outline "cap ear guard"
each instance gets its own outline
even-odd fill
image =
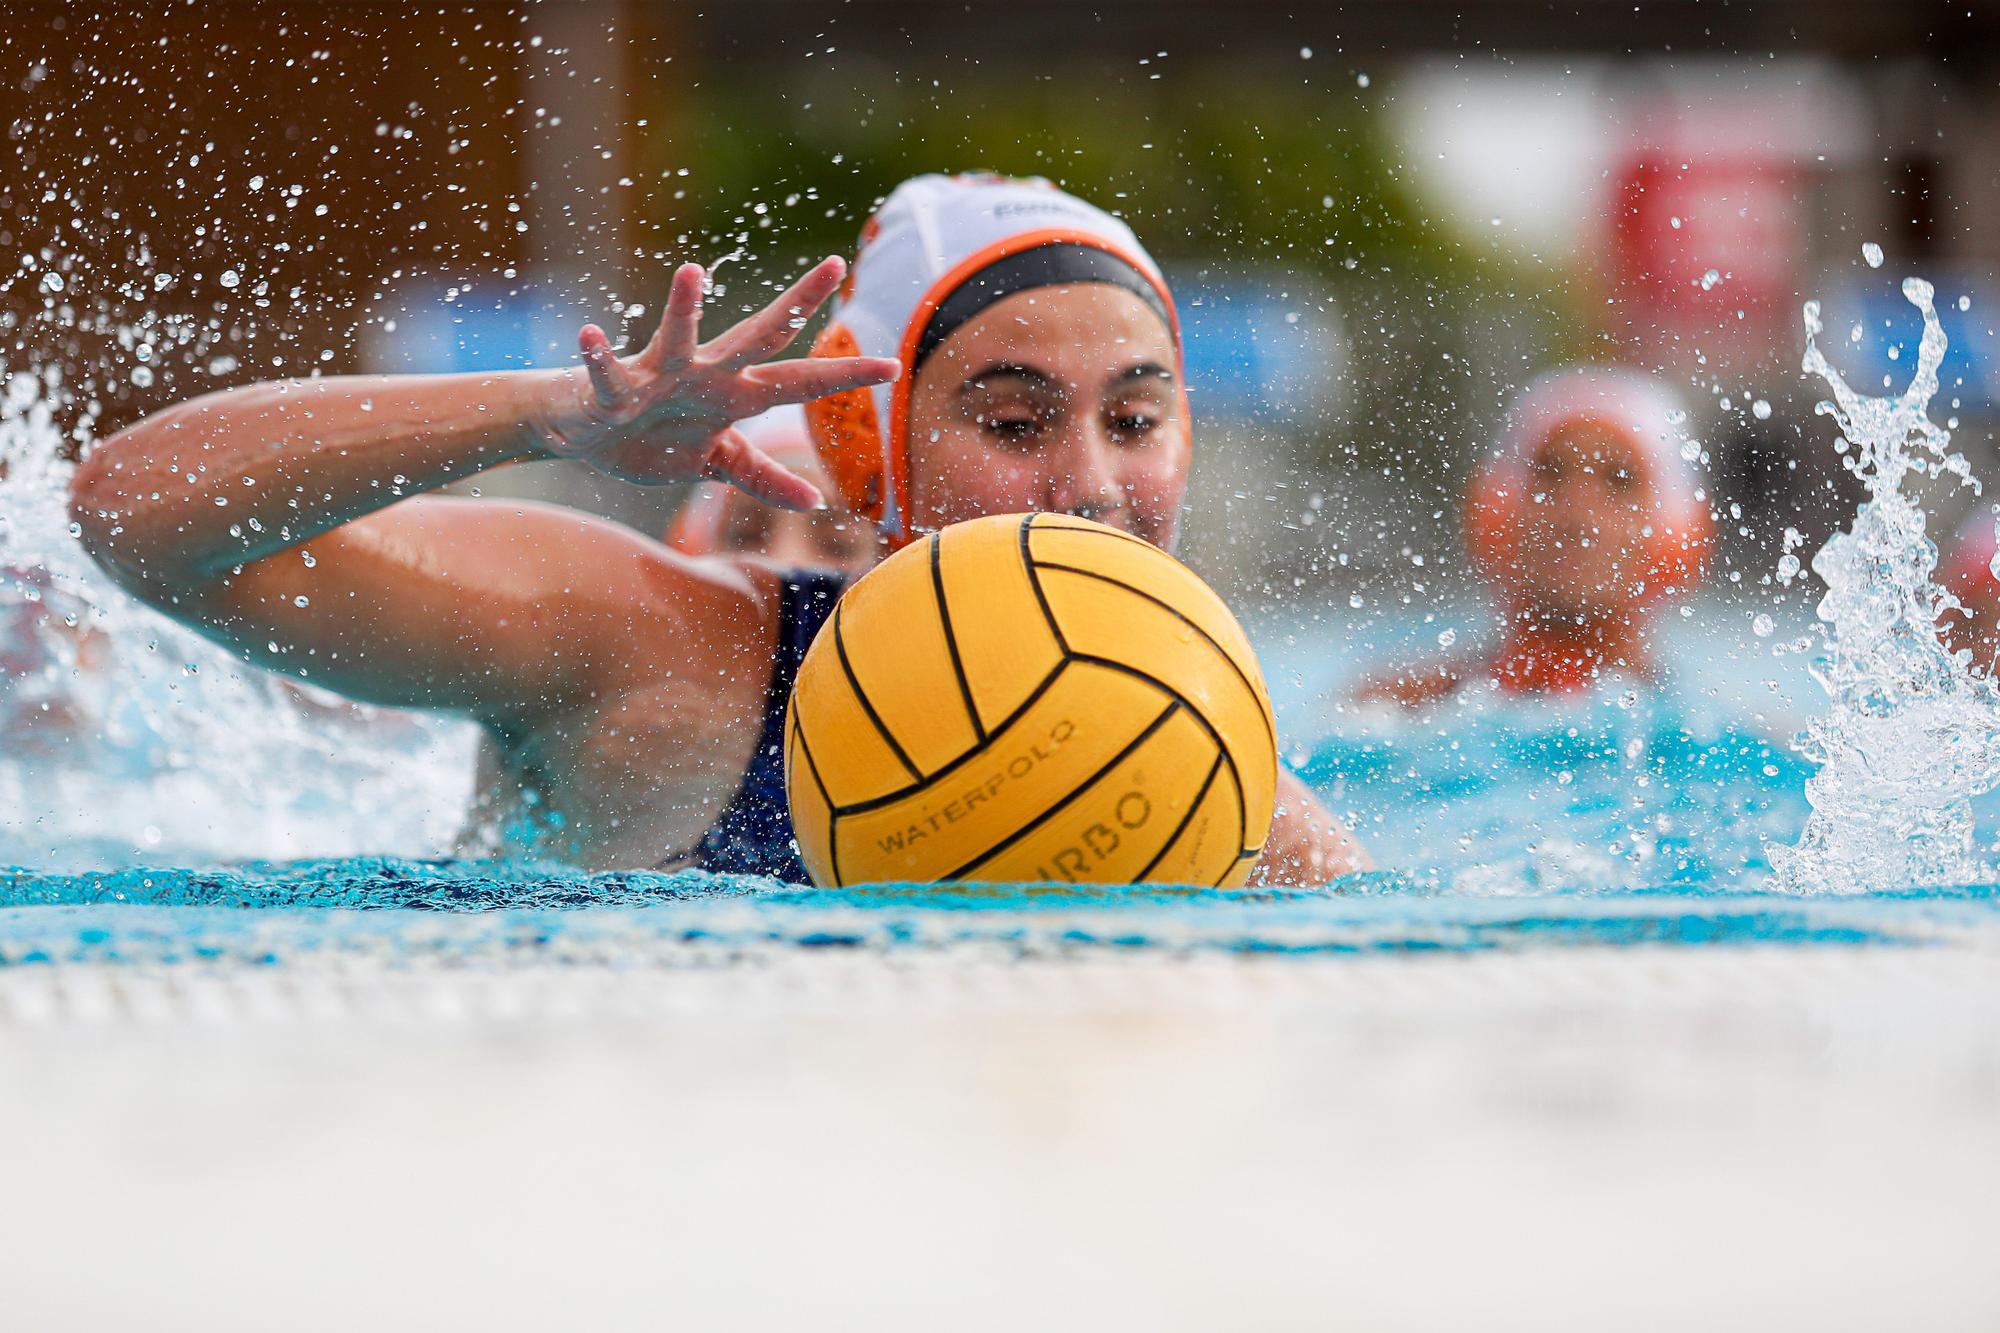
[[[1490,466],[1477,469],[1465,495],[1463,526],[1464,538],[1474,571],[1489,583],[1502,588],[1507,586],[1518,548],[1514,527],[1513,498],[1505,492],[1505,484],[1492,476]]]
[[[849,512],[880,525],[884,519],[885,447],[872,392],[864,386],[829,395],[804,404],[810,432],[822,465]],[[817,338],[810,354],[821,357],[849,357],[862,355],[858,341],[846,326],[837,322],[829,325]]]

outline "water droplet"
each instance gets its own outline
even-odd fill
[[[1301,47],[1299,53],[1301,59],[1311,59],[1313,55],[1313,51],[1311,47]]]
[[[1712,290],[1722,278],[1717,269],[1709,269],[1704,274],[1701,280],[1701,286],[1704,291]]]
[[[150,367],[143,365],[134,367],[130,377],[131,383],[136,387],[141,389],[151,387],[154,382],[154,372]]]
[[[1458,636],[1456,630],[1448,628],[1439,632],[1437,636],[1437,643],[1442,648],[1451,648],[1456,642]]]
[[[1884,261],[1884,253],[1879,244],[1871,241],[1863,244],[1861,248],[1864,259],[1870,268],[1880,268]]]
[[[1362,88],[1367,88],[1371,86],[1371,78],[1369,74],[1362,72],[1357,75],[1357,85]]]
[[[1773,619],[1769,614],[1759,612],[1753,619],[1752,624],[1753,633],[1760,638],[1769,638],[1774,632],[1776,627]]]
[[[1365,604],[1363,597],[1358,593],[1354,593],[1349,596],[1348,603],[1351,609],[1361,610]]]
[[[310,606],[310,601],[308,597],[304,595],[294,596],[293,603],[298,608],[306,608]]]
[[[1759,398],[1752,403],[1752,416],[1759,420],[1768,420],[1772,414],[1771,404],[1766,400]]]

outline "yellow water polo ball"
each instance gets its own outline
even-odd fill
[[[1253,867],[1273,819],[1277,747],[1268,696],[1252,648],[1226,605],[1198,576],[1160,549],[1127,533],[1071,516],[1040,514],[994,516],[956,524],[898,552],[849,588],[803,661],[786,717],[785,772],[793,825],[805,866],[818,885],[937,881],[1242,884]]]

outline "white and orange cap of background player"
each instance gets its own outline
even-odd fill
[[[1694,586],[1713,535],[1713,518],[1692,460],[1685,413],[1672,393],[1653,376],[1621,367],[1580,367],[1542,375],[1523,390],[1510,409],[1501,445],[1475,472],[1467,494],[1465,535],[1475,569],[1504,593],[1512,591],[1520,537],[1528,517],[1523,506],[1532,501],[1534,461],[1541,448],[1560,427],[1584,422],[1608,428],[1628,443],[1643,469],[1655,509],[1648,538],[1645,602]]]
[[[940,302],[990,265],[1039,246],[1071,245],[1099,249],[1120,260],[1154,288],[1179,348],[1179,330],[1163,274],[1125,223],[1042,180],[977,175],[921,175],[900,184],[864,227],[857,257],[814,353],[829,356],[876,355],[899,359],[905,372],[895,382],[830,396],[808,405],[807,413],[823,466],[850,511],[875,521],[898,546],[910,539],[907,413],[919,343]]]
[[[781,405],[737,424],[750,443],[783,465],[816,481],[820,468],[802,407]],[[725,536],[724,527],[732,487],[720,481],[706,481],[696,486],[676,513],[668,532],[668,545],[684,554],[702,556],[720,553]]]

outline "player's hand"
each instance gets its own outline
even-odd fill
[[[835,256],[817,265],[770,305],[705,344],[697,342],[705,273],[698,264],[683,264],[674,274],[664,317],[652,340],[635,356],[619,357],[597,325],[582,328],[579,339],[584,366],[552,378],[543,408],[531,423],[548,456],[578,459],[613,477],[643,485],[714,479],[729,481],[766,503],[799,510],[823,504],[818,488],[751,445],[734,424],[777,405],[800,403],[843,390],[891,381],[900,372],[897,361],[880,357],[810,358],[774,361],[844,278],[844,262]]]

